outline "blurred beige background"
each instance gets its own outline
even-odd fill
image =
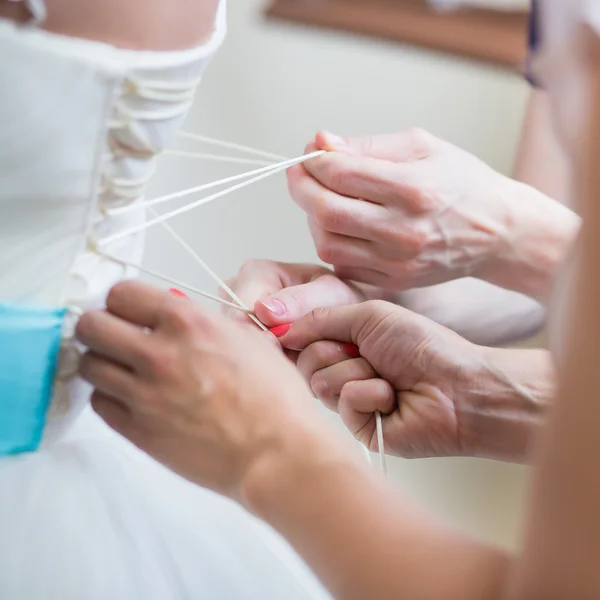
[[[417,125],[474,153],[505,174],[511,171],[528,89],[521,77],[504,71],[416,49],[322,31],[265,22],[261,14],[262,0],[230,1],[228,40],[205,77],[186,129],[290,156],[302,154],[305,145],[320,127],[344,135],[390,132]],[[255,257],[294,261],[316,261],[315,255],[302,213],[289,200],[284,176],[280,174],[172,221],[173,225],[222,277],[231,276],[247,258]],[[413,499],[474,535],[511,547],[517,541],[525,483],[525,470],[513,466],[474,460],[391,461],[391,476]],[[196,161],[188,158],[164,156],[149,197],[244,171],[250,167]],[[150,231],[146,261],[148,266],[206,290],[214,290],[214,285],[159,227]],[[206,147],[185,143],[185,147],[200,151]]]

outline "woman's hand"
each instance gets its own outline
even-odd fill
[[[527,461],[530,440],[554,391],[553,369],[544,351],[503,350],[489,349],[474,345],[432,321],[386,302],[373,301],[353,306],[317,310],[294,324],[279,340],[284,347],[301,351],[296,363],[317,396],[330,408],[337,411],[350,431],[373,451],[377,446],[374,414],[377,409],[383,414],[383,429],[387,452],[406,457],[452,456],[457,455],[482,456],[521,462]],[[343,343],[357,344],[360,350],[360,356],[349,354]]]
[[[466,278],[434,286],[395,293],[337,277],[332,271],[319,265],[286,263],[253,259],[246,262],[235,277],[228,280],[229,286],[246,305],[252,308],[260,320],[269,327],[273,327],[292,323],[317,308],[350,305],[373,299],[385,299],[428,317],[475,343],[485,345],[504,345],[532,334],[538,330],[544,319],[544,310],[537,302],[517,293],[499,288],[481,280]],[[227,315],[237,320],[247,321],[247,317],[238,311],[224,309]],[[230,296],[221,290],[221,296],[230,301]]]
[[[188,479],[242,502],[252,472],[273,456],[282,456],[291,462],[309,445],[318,445],[332,434],[319,435],[324,427],[305,383],[292,364],[271,344],[265,335],[201,308],[196,304],[137,282],[124,282],[114,287],[109,295],[106,310],[87,313],[81,318],[77,330],[78,339],[89,348],[80,367],[81,375],[95,387],[92,404],[97,413],[112,427],[155,458]]]
[[[340,277],[369,283],[385,289],[402,290],[430,285],[467,276],[473,276],[539,299],[546,299],[554,274],[579,227],[578,218],[563,206],[529,187],[501,175],[473,156],[423,131],[414,130],[397,134],[345,140],[328,134],[319,134],[309,149],[326,149],[328,153],[289,170],[288,181],[292,197],[306,213],[320,258],[333,266]]]
[[[285,263],[268,260],[248,260],[242,267],[236,277],[227,281],[228,285],[245,304],[254,309],[256,316],[269,327],[287,324],[297,320],[317,308],[348,305],[380,296],[381,291],[337,277],[331,270],[319,265]],[[237,311],[227,310],[227,315],[240,320],[246,320],[245,316]],[[221,290],[220,294],[226,299],[230,299],[226,293]]]

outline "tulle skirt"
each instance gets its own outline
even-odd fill
[[[0,459],[0,600],[181,600],[188,599],[265,600],[300,599],[325,600],[329,597],[313,575],[286,543],[271,530],[233,503],[177,477],[144,455],[122,438],[111,431],[88,409],[75,426],[69,438],[29,455]]]

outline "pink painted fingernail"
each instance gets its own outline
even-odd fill
[[[175,288],[172,288],[168,290],[171,294],[182,298],[189,299],[189,297],[183,292]]]
[[[279,338],[284,336],[290,329],[291,328],[291,324],[285,324],[287,325],[282,325],[274,327],[268,330],[276,337]]]

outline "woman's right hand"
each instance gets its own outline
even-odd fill
[[[388,300],[429,318],[458,333],[470,341],[482,345],[504,345],[536,332],[544,320],[544,310],[537,302],[517,293],[502,289],[480,280],[468,278],[434,286],[395,293],[340,278],[332,271],[316,264],[299,264],[253,259],[244,263],[237,275],[227,281],[229,286],[246,305],[253,309],[259,319],[269,328],[292,323],[315,309],[354,304],[369,300]],[[238,311],[226,309],[227,315],[236,320],[247,321],[246,315]],[[221,290],[221,297],[230,301],[229,294]]]
[[[227,284],[243,302],[253,310],[262,323],[269,327],[284,325],[294,322],[317,308],[348,305],[362,302],[368,299],[381,297],[379,291],[338,277],[330,270],[317,264],[298,264],[256,259],[245,262],[237,275],[228,280]],[[242,313],[226,308],[227,315],[236,320],[248,320]],[[221,289],[220,294],[224,299],[230,300],[229,295]]]

